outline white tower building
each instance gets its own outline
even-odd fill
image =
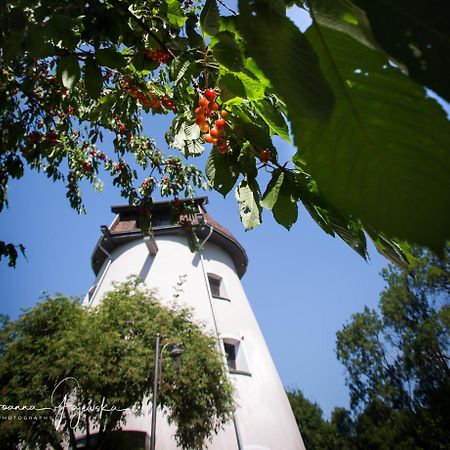
[[[228,230],[213,220],[205,211],[206,197],[194,199],[199,213],[190,217],[200,239],[205,242],[201,253],[192,253],[189,249],[185,238],[180,232],[180,227],[170,223],[170,202],[154,203],[152,207],[152,221],[155,238],[144,238],[137,224],[139,217],[139,207],[127,206],[115,206],[111,209],[117,215],[110,227],[102,226],[101,230],[103,235],[95,247],[92,257],[92,266],[97,278],[85,301],[92,306],[98,304],[105,292],[112,288],[112,283],[124,281],[131,274],[138,274],[149,288],[157,287],[163,300],[172,301],[173,289],[181,275],[186,277],[179,303],[192,309],[195,320],[205,323],[219,338],[227,357],[229,376],[234,387],[237,406],[234,420],[210,442],[205,443],[206,449],[214,450],[304,450],[304,446],[284,389],[240,281],[247,269],[248,259],[244,249]],[[173,435],[174,430],[168,425],[163,415],[158,413],[156,440],[156,450],[173,450],[177,448]],[[147,447],[151,420],[150,413],[137,417],[129,417],[123,430],[129,430],[142,437],[142,449]]]

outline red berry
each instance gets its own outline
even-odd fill
[[[121,122],[120,121],[119,126],[118,128],[121,133],[125,132],[126,128],[125,124]]]
[[[228,153],[228,149],[227,145],[222,145],[224,146],[217,146],[219,153],[224,154]]]
[[[38,121],[37,126],[40,130],[44,125],[43,121]]]
[[[208,107],[209,103],[209,101],[205,98],[200,98],[198,102],[198,105],[204,108],[205,110]]]
[[[205,94],[206,98],[210,101],[214,100],[216,96],[217,95],[215,91],[210,89],[207,89],[205,92]]]
[[[216,128],[223,129],[226,125],[226,121],[222,118],[220,119],[215,120],[215,124]]]
[[[210,133],[213,138],[220,138],[224,133],[223,129],[211,128]]]
[[[226,139],[220,138],[218,138],[216,144],[218,148],[222,148],[227,146],[227,142]]]
[[[200,127],[202,132],[205,133],[207,133],[210,129],[209,125],[206,123],[204,124]]]
[[[269,160],[270,162],[270,156],[271,158],[270,151],[267,149],[265,149],[261,151],[259,156],[262,163],[263,162],[265,165]]]
[[[195,118],[195,123],[200,126],[204,125],[206,123],[206,119],[205,116],[200,116],[200,115]]]
[[[219,106],[217,102],[214,101],[209,103],[209,109],[215,111],[219,109]]]
[[[89,170],[91,165],[90,164],[90,163],[86,161],[82,163],[82,170],[85,172]]]
[[[226,119],[228,115],[228,112],[224,110],[222,110],[220,114],[223,119]]]
[[[205,134],[204,137],[205,142],[209,143],[216,144],[217,140],[214,138],[209,134]]]

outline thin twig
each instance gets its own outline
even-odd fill
[[[218,2],[219,3],[226,9],[234,15],[237,16],[238,14],[224,3],[222,0],[217,0]]]

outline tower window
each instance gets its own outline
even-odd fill
[[[246,356],[243,342],[235,339],[230,338],[226,338],[223,340],[223,344],[226,357],[227,363],[230,373],[237,374],[249,375],[251,376]]]
[[[224,342],[224,347],[226,355],[228,367],[235,370],[236,368],[236,348],[234,344]]]
[[[214,297],[218,298],[229,299],[228,298],[223,281],[223,279],[217,275],[216,274],[208,273],[209,287],[210,285],[211,295]]]

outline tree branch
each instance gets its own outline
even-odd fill
[[[119,0],[109,0],[111,4],[112,4],[121,10],[131,18],[137,23],[165,50],[166,50],[174,59],[175,55],[166,45],[141,18],[137,17],[130,9]]]

